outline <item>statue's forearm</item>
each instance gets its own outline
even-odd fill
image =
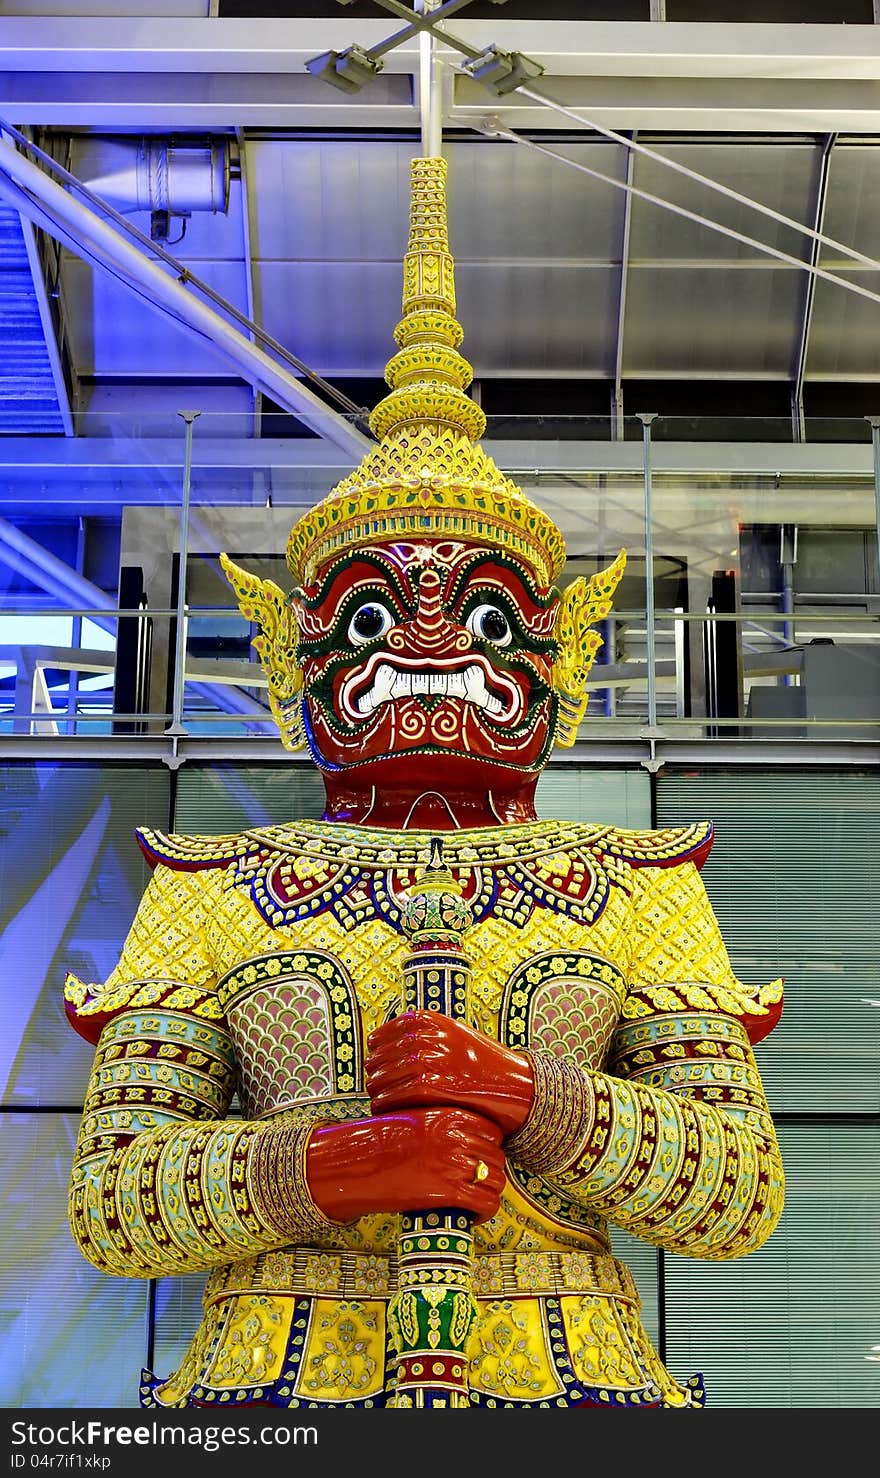
[[[125,1276],[151,1276],[198,1271],[299,1240],[312,1239],[331,1226],[311,1201],[304,1175],[304,1159],[311,1123],[292,1114],[264,1123],[224,1118],[234,1087],[234,1065],[228,1036],[219,1025],[159,1011],[127,1014],[111,1022],[103,1032],[87,1096],[69,1193],[69,1218],[73,1236],[84,1256],[104,1272]]]
[[[509,1143],[510,1153],[525,1167],[627,1231],[672,1251],[695,1257],[722,1259],[739,1256],[761,1245],[774,1229],[782,1209],[783,1175],[777,1142],[767,1116],[739,1114],[670,1090],[578,1068],[564,1060],[535,1053],[536,1097],[527,1123]]]

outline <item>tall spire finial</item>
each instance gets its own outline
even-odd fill
[[[409,242],[404,261],[403,316],[393,333],[399,348],[386,367],[385,378],[393,391],[376,406],[370,418],[371,429],[380,438],[407,425],[447,425],[476,442],[485,431],[485,418],[479,407],[463,392],[473,379],[473,368],[458,352],[464,333],[455,316],[454,262],[449,249],[446,191],[447,162],[441,157],[414,159],[411,164],[411,197]]]
[[[454,264],[449,248],[446,202],[446,162],[441,156],[412,159],[410,233],[404,262],[402,316],[394,332],[398,348],[385,369],[391,391],[374,410],[369,421],[378,441],[357,466],[295,524],[288,542],[288,567],[300,585],[311,585],[320,567],[332,557],[379,540],[439,537],[505,550],[528,563],[542,586],[550,586],[565,564],[565,541],[555,522],[497,467],[480,444],[486,420],[479,406],[465,392],[473,377],[473,368],[458,351],[464,334],[455,316]]]

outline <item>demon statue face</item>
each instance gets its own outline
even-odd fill
[[[440,758],[455,769],[483,767],[532,771],[542,765],[548,751],[557,703],[551,684],[558,592],[539,588],[529,567],[504,553],[444,539],[371,545],[324,567],[316,584],[302,591],[296,611],[300,635],[298,654],[303,673],[313,753],[319,764],[334,766],[368,765],[380,775],[390,763],[426,770]]]
[[[610,611],[611,596],[623,570],[624,555],[590,581],[578,579],[561,594],[555,583],[566,561],[563,537],[553,521],[496,467],[477,442],[486,424],[480,408],[464,393],[473,371],[457,350],[463,333],[454,316],[453,262],[447,247],[444,160],[415,160],[409,249],[404,264],[404,316],[395,333],[399,349],[385,370],[391,392],[374,410],[369,421],[379,440],[354,472],[295,524],[288,543],[287,562],[297,585],[287,597],[271,581],[260,581],[221,557],[242,611],[260,630],[253,641],[268,679],[271,706],[287,748],[307,747],[326,777],[356,771],[375,786],[423,784],[456,789],[491,789],[540,772],[554,743],[571,745],[585,709],[587,674],[601,639],[592,627]]]

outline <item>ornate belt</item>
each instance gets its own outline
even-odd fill
[[[387,1300],[396,1292],[397,1277],[396,1260],[386,1255],[299,1248],[287,1251],[263,1253],[243,1264],[233,1264],[211,1278],[206,1293],[206,1306],[218,1300],[258,1293],[284,1297],[329,1297],[347,1299]],[[641,1301],[633,1278],[627,1267],[612,1256],[572,1250],[536,1251],[498,1251],[474,1256],[474,1295],[480,1299],[596,1294],[627,1300],[639,1307]]]

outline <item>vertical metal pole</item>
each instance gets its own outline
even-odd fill
[[[647,691],[648,695],[648,730],[654,730],[657,725],[655,625],[654,596],[654,565],[652,497],[651,425],[657,413],[640,414],[643,427],[644,518],[645,531],[646,628]]]
[[[630,249],[632,206],[633,197],[631,188],[633,184],[635,151],[631,149],[627,151],[626,172],[626,184],[621,251],[621,266],[618,305],[614,379],[614,387],[612,395],[612,440],[624,440],[625,432],[622,380],[623,374],[625,321]],[[631,138],[637,137],[634,130]]]
[[[184,411],[178,413],[186,426],[182,503],[180,524],[175,657],[172,721],[165,733],[171,735],[185,735],[187,731],[182,722],[183,697],[185,676],[186,616],[186,563],[188,543],[191,482],[193,428],[195,419],[201,414],[197,411]]]
[[[876,551],[878,579],[878,594],[880,594],[880,418],[869,417],[868,419],[871,426],[872,437],[875,507]]]
[[[239,163],[239,185],[244,254],[246,300],[245,309],[247,317],[253,325],[257,310],[255,301],[253,251],[250,206],[249,176],[247,162],[247,147],[242,128],[236,127]],[[261,435],[263,391],[253,383],[253,417],[252,436],[258,439]],[[248,337],[256,344],[256,336],[252,326]]]
[[[782,524],[780,532],[780,565],[782,574],[781,605],[781,612],[789,617],[794,615],[794,567],[797,561],[798,526]],[[786,649],[792,649],[795,641],[795,629],[793,621],[787,620],[782,625],[782,636]],[[795,685],[792,673],[782,673],[781,685],[789,687]]]
[[[442,152],[442,126],[441,101],[435,38],[429,31],[421,31],[419,38],[420,60],[420,88],[421,144],[423,157],[439,157]],[[426,14],[436,8],[436,0],[415,0],[415,13]]]
[[[76,721],[78,701],[79,671],[73,667],[69,673],[68,698],[67,708],[68,718],[66,729],[68,735],[76,733]],[[77,574],[83,576],[85,560],[85,519],[81,514],[78,519],[77,542],[75,564]],[[82,646],[82,617],[76,616],[72,617],[71,639],[72,649]]]
[[[717,664],[717,625],[715,620],[716,610],[715,596],[712,592],[707,600],[706,619],[704,630],[704,657],[707,718],[717,718],[719,712]],[[708,725],[706,731],[707,737],[717,737],[718,731],[714,725]]]
[[[17,652],[13,713],[13,733],[30,735],[35,732],[31,716],[34,710],[35,663],[24,647],[20,645]]]

